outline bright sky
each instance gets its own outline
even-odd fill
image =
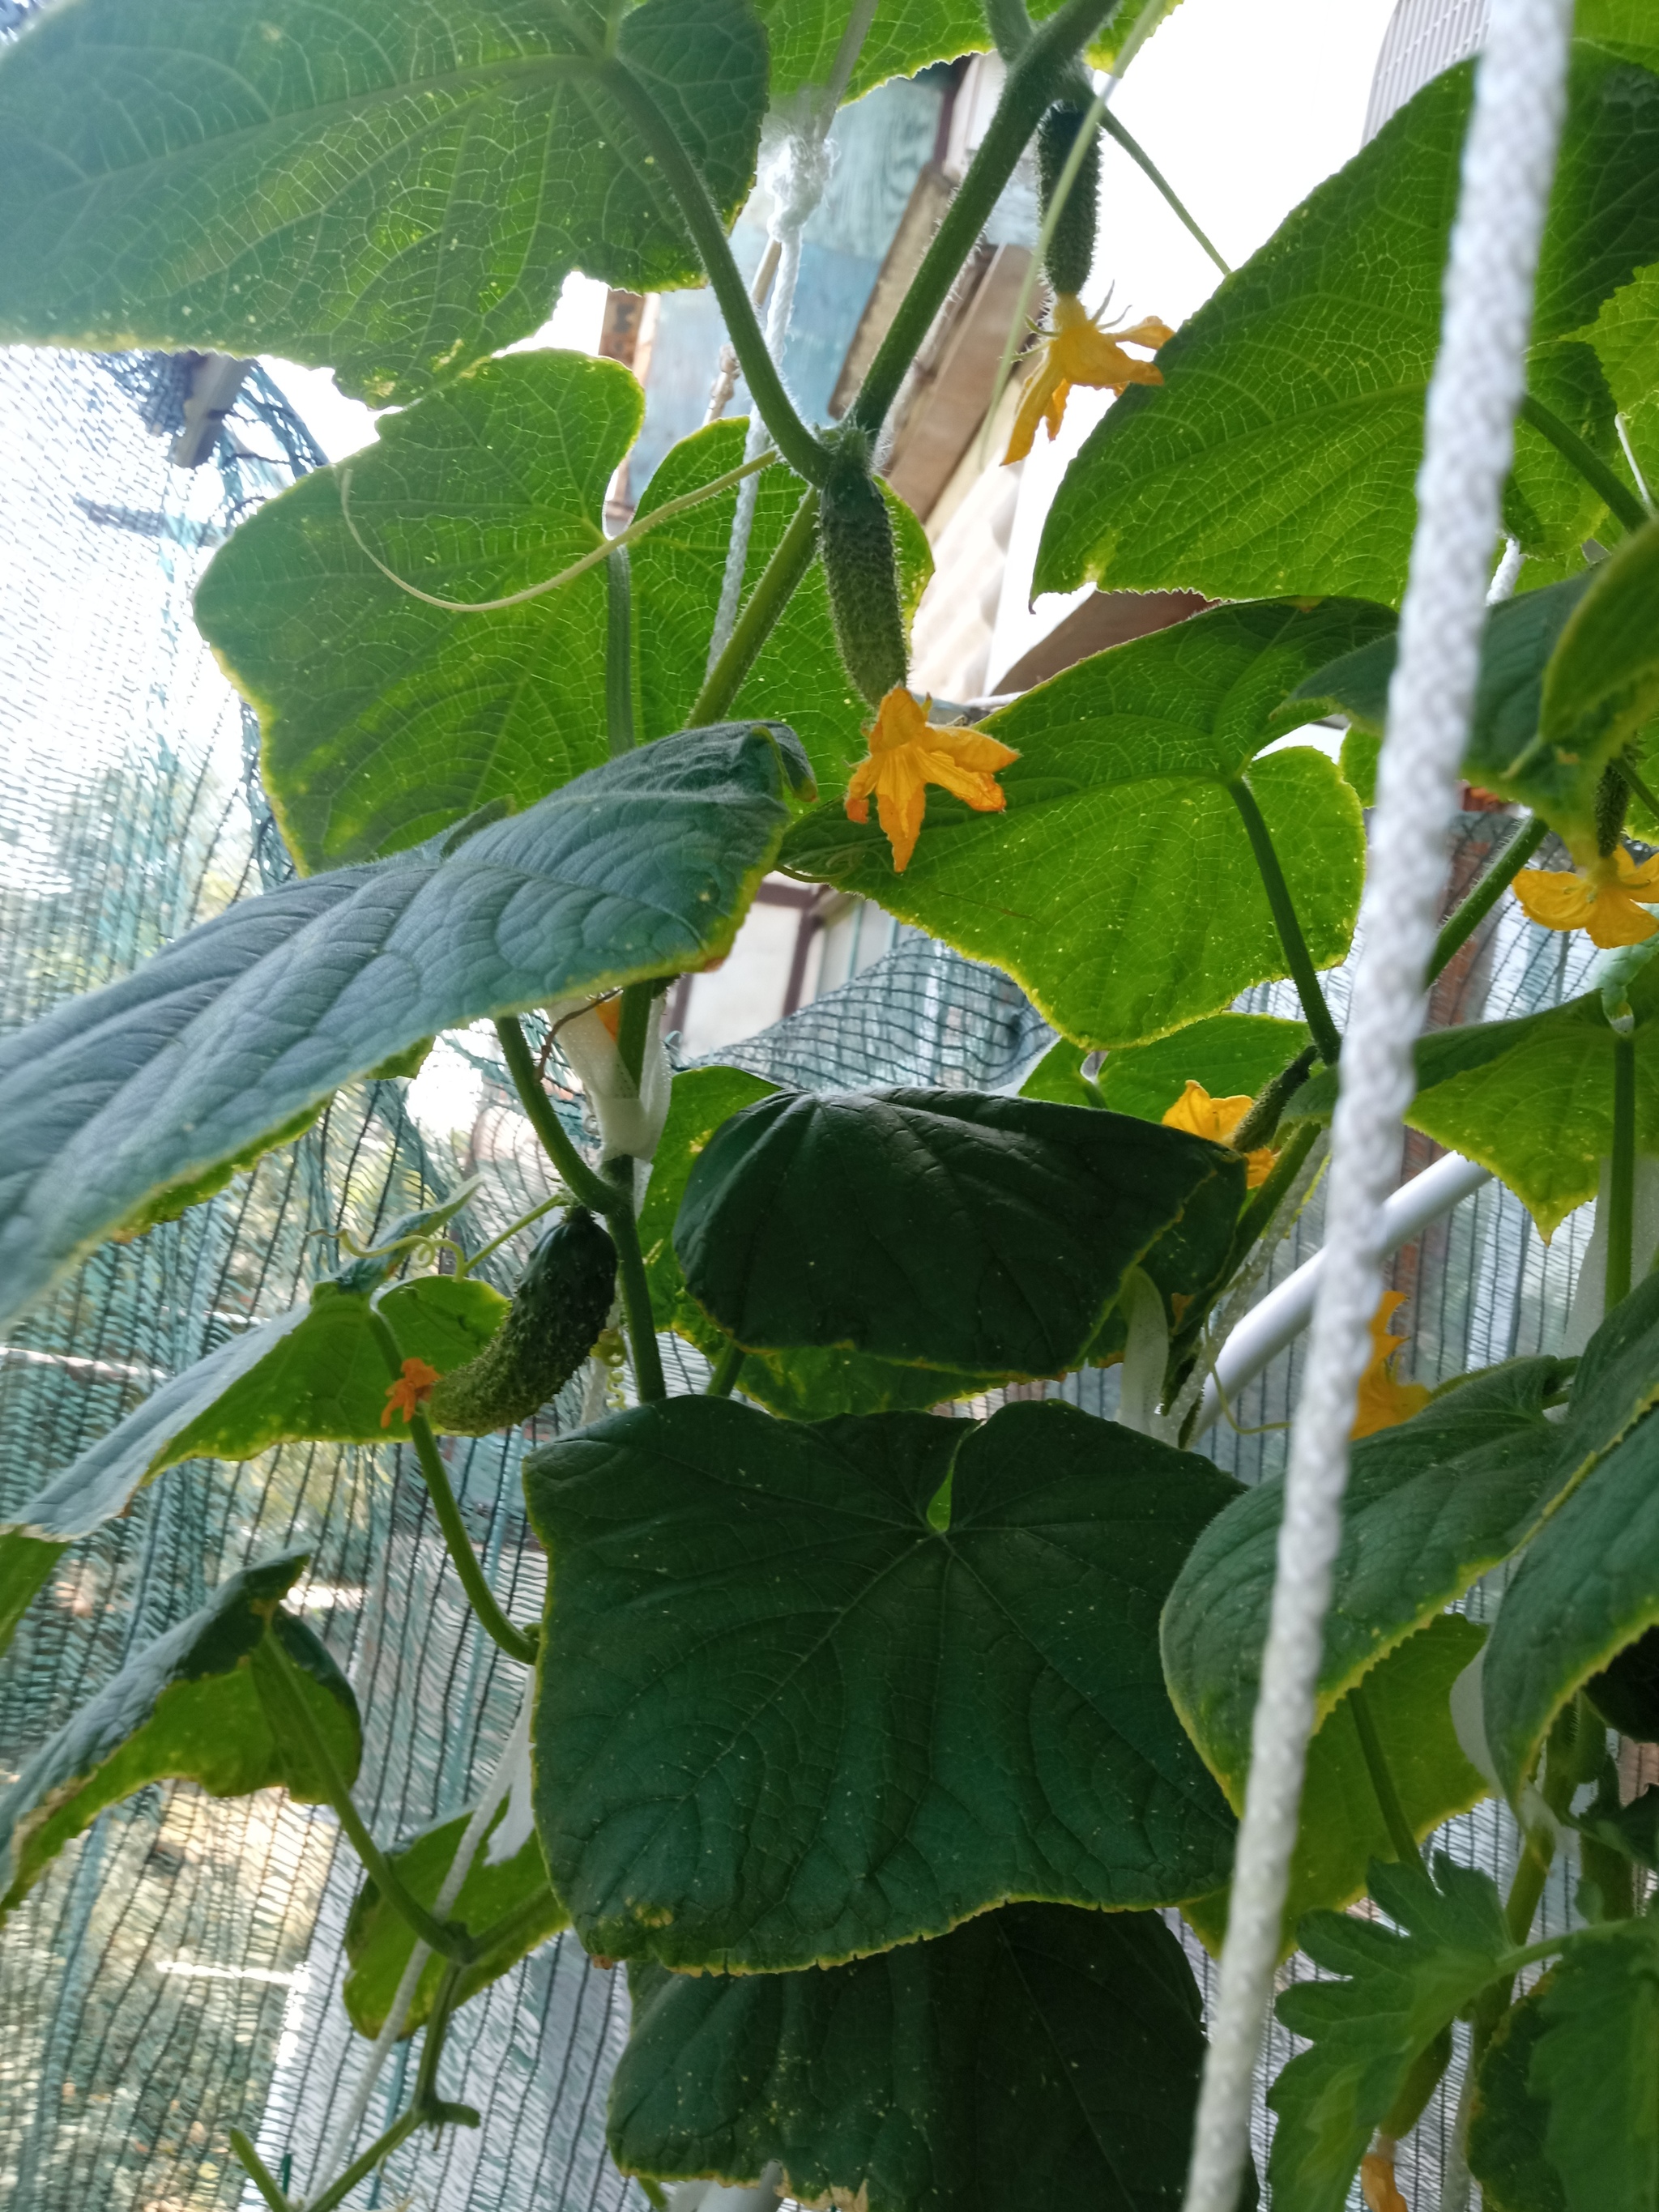
[[[1185,0],[1133,65],[1117,100],[1117,110],[1229,260],[1245,259],[1313,185],[1357,150],[1375,60],[1395,0]],[[1115,148],[1108,147],[1103,243],[1115,276],[1115,306],[1179,323],[1212,289],[1216,274],[1139,172]],[[331,458],[339,459],[370,441],[374,419],[368,410],[337,393],[328,372],[272,361],[269,365]],[[550,323],[525,343],[592,349],[597,343],[605,288],[578,276],[568,281]]]

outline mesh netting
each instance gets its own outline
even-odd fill
[[[250,507],[321,459],[273,385],[254,371],[203,469],[167,465],[185,386],[176,361],[0,353],[6,455],[0,521],[12,550],[10,621],[0,642],[0,1019],[14,1025],[120,973],[195,921],[289,872],[243,717],[191,625],[189,596],[213,548]],[[342,1924],[359,1875],[331,1814],[270,1793],[221,1805],[181,1785],[146,1789],[68,1850],[9,1924],[0,1948],[0,2185],[33,2212],[80,2212],[88,2204],[166,2212],[255,2200],[224,2148],[234,2124],[302,2186],[343,2105],[360,2052],[337,2000]],[[181,1618],[245,1559],[298,1545],[312,1555],[296,1595],[352,1680],[367,1720],[362,1808],[384,1839],[463,1808],[511,1726],[514,1672],[471,1625],[418,1478],[397,1449],[287,1447],[240,1467],[198,1462],[170,1472],[121,1519],[64,1558],[0,1671],[0,1763],[15,1766],[142,1644]],[[483,1034],[438,1048],[465,1110],[426,1111],[422,1082],[364,1085],[342,1094],[311,1133],[179,1221],[100,1253],[0,1345],[0,1510],[16,1507],[167,1376],[301,1296],[338,1248],[476,1172],[483,1184],[457,1226],[476,1248],[546,1194],[540,1158]],[[567,1938],[549,1945],[456,2017],[442,2086],[483,2111],[485,2128],[412,2142],[354,2202],[513,2211],[620,2206],[629,2191],[603,2153],[605,2088],[627,2025],[624,1987]],[[1017,1085],[1052,1035],[1009,979],[911,932],[842,988],[717,1059],[802,1087]],[[1395,1262],[1423,1379],[1558,1343],[1589,1215],[1573,1216],[1547,1249],[1512,1196],[1490,1185]],[[1441,982],[1439,1022],[1530,1012],[1578,988],[1587,951],[1532,928],[1506,901]],[[452,1475],[489,1577],[520,1619],[538,1608],[544,1565],[522,1515],[519,1436],[450,1447]],[[1249,1481],[1280,1466],[1300,1356],[1293,1351],[1247,1389],[1206,1449]],[[1512,1846],[1491,1806],[1448,1832],[1455,1855],[1502,1874]],[[1455,878],[1467,882],[1511,824],[1470,813],[1460,828]],[[1093,1412],[1114,1409],[1116,1375],[1097,1370],[1054,1387]],[[1317,1193],[1273,1265],[1278,1280],[1319,1242]],[[408,2067],[393,2063],[368,2116],[380,2125],[399,2107]],[[706,1370],[696,1353],[666,1346],[672,1375],[694,1385]],[[528,1245],[499,1252],[483,1272],[510,1286]],[[1293,1014],[1289,987],[1272,986],[1244,1003]],[[1430,2124],[1420,2178],[1438,2182],[1439,2128]],[[1566,1875],[1559,1869],[1545,1911],[1566,1912]],[[1403,1168],[1414,1172],[1431,1152],[1413,1139]],[[526,1432],[556,1433],[566,1406]]]

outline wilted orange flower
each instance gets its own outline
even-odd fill
[[[1410,2212],[1410,2207],[1397,2186],[1393,2157],[1374,2150],[1366,2154],[1361,2163],[1359,2177],[1367,2212]]]
[[[1638,865],[1621,844],[1612,856],[1594,861],[1585,872],[1522,870],[1514,879],[1515,894],[1529,918],[1551,929],[1563,932],[1584,927],[1597,947],[1607,949],[1640,943],[1659,930],[1659,922],[1643,908],[1659,902],[1659,855]]]
[[[389,1385],[380,1421],[382,1428],[389,1427],[396,1412],[407,1422],[428,1397],[440,1377],[437,1370],[421,1358],[410,1357],[403,1360],[401,1378]]]
[[[897,686],[883,697],[869,734],[871,754],[854,769],[844,802],[848,817],[859,824],[867,821],[869,794],[877,794],[879,825],[891,844],[896,872],[903,872],[914,851],[925,815],[927,784],[933,783],[950,791],[979,811],[1002,811],[1006,797],[994,780],[997,773],[1019,757],[1015,750],[972,729],[930,726],[927,719],[927,707],[919,703],[904,686]]]
[[[1238,1095],[1214,1099],[1200,1083],[1188,1079],[1181,1097],[1162,1115],[1163,1125],[1187,1132],[1226,1146],[1254,1102],[1249,1096]],[[1256,1188],[1265,1182],[1275,1163],[1276,1152],[1269,1146],[1252,1150],[1247,1156],[1247,1188]]]
[[[1058,434],[1069,392],[1076,384],[1121,392],[1130,384],[1160,385],[1164,378],[1155,364],[1136,359],[1121,349],[1126,343],[1157,350],[1174,332],[1157,317],[1147,318],[1128,328],[1115,331],[1102,330],[1075,295],[1061,294],[1055,299],[1052,329],[1044,334],[1039,360],[1027,380],[1004,462],[1018,462],[1030,452],[1039,423],[1046,422],[1050,439]]]
[[[1370,1327],[1374,1352],[1359,1383],[1356,1416],[1351,1436],[1354,1441],[1406,1420],[1424,1408],[1431,1397],[1430,1390],[1423,1384],[1399,1382],[1390,1372],[1390,1363],[1408,1338],[1392,1334],[1389,1326],[1395,1313],[1404,1300],[1403,1292],[1384,1291]]]

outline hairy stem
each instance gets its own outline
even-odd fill
[[[661,1364],[633,1199],[635,1164],[629,1156],[619,1156],[605,1164],[605,1171],[622,1202],[611,1211],[607,1219],[617,1252],[618,1278],[633,1356],[635,1382],[641,1401],[660,1401],[667,1395]]]
[[[1425,976],[1425,986],[1433,982],[1492,908],[1515,877],[1539,849],[1548,835],[1548,825],[1536,815],[1529,817],[1489,864],[1485,872],[1442,926]]]
[[[1060,9],[1026,41],[1012,63],[993,121],[871,365],[848,418],[855,427],[873,436],[879,432],[915,356],[1047,107],[1074,72],[1078,52],[1115,10],[1111,0],[1064,0]]]
[[[755,404],[781,456],[798,474],[814,485],[824,482],[830,459],[825,447],[802,421],[789,398],[768,347],[746,284],[732,254],[723,223],[703,179],[651,93],[624,62],[613,55],[598,64],[598,80],[629,119],[650,150],[684,221],[720,308],[726,328]],[[1069,0],[1075,8],[1085,0]]]
[[[632,678],[630,557],[626,546],[617,544],[607,556],[607,636],[605,672],[606,725],[609,751],[613,759],[634,749],[636,737]]]
[[[1267,1084],[1229,1139],[1234,1150],[1245,1154],[1271,1143],[1275,1135],[1285,1105],[1308,1079],[1318,1052],[1311,1044]]]
[[[1367,1770],[1384,1824],[1399,1862],[1407,1865],[1422,1863],[1419,1850],[1406,1814],[1362,1683],[1356,1683],[1346,1696],[1354,1720]]]
[[[441,1980],[424,2033],[421,2063],[410,2106],[309,2207],[307,2212],[331,2212],[422,2123],[439,2124],[447,2120],[477,2126],[480,2117],[469,2107],[444,2104],[436,2094],[436,2075],[449,2021],[456,2001],[462,1969],[459,1962],[451,1962]]]
[[[416,1899],[379,1849],[357,1810],[328,1745],[312,1719],[291,1661],[274,1632],[264,1638],[264,1647],[273,1662],[271,1679],[286,1709],[290,1726],[303,1744],[324,1790],[370,1878],[393,1908],[428,1946],[447,1958],[464,1963],[472,1953],[464,1932],[438,1920]]]
[[[705,1393],[710,1396],[726,1397],[732,1394],[746,1355],[744,1349],[734,1342],[728,1342],[715,1360]]]
[[[497,1236],[470,1255],[462,1255],[457,1263],[457,1274],[463,1277],[473,1272],[483,1261],[549,1212],[568,1203],[567,1195],[562,1189],[524,1213]]]
[[[1108,107],[1102,113],[1102,125],[1143,172],[1188,233],[1224,276],[1232,274],[1231,268],[1196,222],[1141,145]]]
[[[495,1599],[478,1563],[431,1426],[424,1414],[416,1409],[407,1422],[422,1474],[453,1563],[466,1595],[484,1631],[507,1656],[525,1665],[534,1664],[536,1645],[511,1623]],[[403,1354],[388,1322],[373,1304],[369,1310],[370,1324],[392,1380],[397,1382],[403,1372]]]
[[[1228,786],[1249,838],[1288,965],[1320,1057],[1329,1066],[1337,1064],[1341,1040],[1322,993],[1310,953],[1295,912],[1293,901],[1268,828],[1246,777],[1241,776]]]
[[[1544,436],[1598,495],[1625,530],[1640,530],[1649,519],[1640,499],[1570,426],[1529,392],[1522,397],[1519,411],[1521,418]]]
[[[807,491],[738,620],[729,641],[708,676],[690,711],[688,724],[694,728],[719,720],[729,708],[770,634],[811,564],[817,550],[818,499],[816,489]]]
[[[1632,1285],[1636,1139],[1636,1060],[1634,1036],[1615,1034],[1613,1044],[1613,1101],[1612,1150],[1609,1180],[1605,1282],[1605,1311],[1609,1313],[1629,1295]]]
[[[1310,1120],[1301,1122],[1283,1148],[1267,1177],[1250,1198],[1239,1218],[1232,1250],[1240,1261],[1270,1224],[1284,1194],[1291,1186],[1320,1134],[1321,1124]]]
[[[247,2172],[260,2196],[274,2212],[295,2212],[289,2200],[264,2165],[252,2142],[242,2130],[232,2126],[228,2131],[229,2144],[234,2154]]]
[[[565,1130],[544,1089],[526,1040],[517,1018],[507,1015],[494,1024],[514,1088],[538,1138],[568,1188],[580,1203],[609,1218],[626,1201],[615,1186],[588,1165]]]

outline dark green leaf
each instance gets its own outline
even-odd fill
[[[774,858],[806,764],[787,731],[721,724],[641,749],[587,774],[522,815],[378,864],[305,879],[231,907],[117,982],[60,1007],[0,1045],[0,1319],[18,1310],[88,1249],[131,1217],[151,1193],[218,1163],[412,1040],[486,1016],[700,966],[728,951],[743,911]]]
[[[1559,2177],[1567,2212],[1653,2212],[1659,2201],[1659,1928],[1645,1918],[1596,1930],[1594,1938],[1574,1942],[1533,1998],[1546,2023],[1533,2051],[1528,2086],[1549,2101],[1544,2147]]]
[[[1592,572],[1591,582],[1565,628],[1544,675],[1540,747],[1552,747],[1556,758],[1578,762],[1582,835],[1594,830],[1594,779],[1602,763],[1623,750],[1659,704],[1659,649],[1655,643],[1659,609],[1659,523],[1636,532]]]
[[[698,281],[699,264],[647,149],[598,76],[606,19],[591,0],[554,9],[513,0],[464,0],[436,15],[371,0],[342,14],[289,0],[80,0],[36,21],[0,65],[0,194],[9,215],[0,247],[0,335],[72,345],[215,349],[333,365],[345,389],[377,404],[408,398],[540,325],[572,268],[644,291]],[[656,96],[729,220],[751,184],[766,92],[765,36],[744,0],[650,0],[623,16],[617,52]]]
[[[1230,1861],[1232,1821],[1170,1709],[1156,1653],[1156,1613],[1194,1534],[1235,1486],[1212,1465],[1054,1402],[1008,1406],[982,1427],[919,1413],[793,1425],[720,1399],[682,1398],[624,1413],[531,1456],[526,1480],[532,1521],[555,1561],[538,1690],[536,1811],[553,1881],[589,1949],[680,1966],[775,1972],[883,1951],[1014,1898],[1123,1907],[1171,1901],[1214,1888]],[[949,1516],[929,1516],[948,1480]]]
[[[1592,762],[1565,758],[1556,750],[1540,750],[1539,744],[1545,672],[1553,653],[1594,577],[1588,570],[1583,577],[1524,593],[1494,607],[1485,618],[1480,671],[1463,772],[1478,787],[1542,811],[1565,834],[1588,823],[1606,746]],[[1365,731],[1382,736],[1398,641],[1390,634],[1333,663],[1299,687],[1298,698],[1348,714]]]
[[[66,1547],[13,1532],[0,1533],[0,1656],[4,1653],[27,1608],[45,1583]]]
[[[981,1916],[934,1942],[908,1945],[854,1965],[786,1976],[686,1977],[635,1968],[634,2031],[611,2088],[609,2143],[623,2169],[668,2179],[707,2174],[752,2181],[770,2160],[783,2165],[793,2195],[883,2212],[945,2212],[971,2203],[994,2203],[1004,2212],[1045,2212],[1072,2200],[1104,2212],[1167,2212],[1183,2183],[1203,2050],[1198,1992],[1179,1944],[1153,1914],[1089,1914],[1052,1905],[1015,1905]]]
[[[1650,1785],[1630,1802],[1612,1812],[1599,1811],[1594,1805],[1583,1814],[1572,1816],[1572,1825],[1585,1835],[1652,1872],[1659,1873],[1659,1785]]]
[[[1355,1443],[1317,1692],[1316,1718],[1322,1723],[1349,1688],[1526,1540],[1559,1484],[1561,1429],[1545,1417],[1544,1404],[1560,1388],[1561,1363],[1529,1358],[1497,1368],[1436,1400],[1414,1419]],[[1170,1694],[1194,1741],[1236,1804],[1242,1804],[1283,1511],[1284,1477],[1276,1475],[1243,1493],[1199,1538],[1171,1592],[1160,1629]]]
[[[1614,1037],[1597,990],[1539,1014],[1430,1032],[1416,1048],[1417,1091],[1407,1118],[1413,1127],[1490,1169],[1517,1194],[1547,1237],[1573,1210],[1596,1194],[1601,1161],[1612,1153]],[[1632,978],[1626,992],[1635,1018],[1638,1151],[1659,1153],[1659,963]],[[1328,1119],[1335,1106],[1335,1078],[1320,1073],[1294,1097],[1291,1113]]]
[[[1485,1631],[1462,1615],[1443,1613],[1404,1639],[1363,1677],[1363,1694],[1407,1822],[1419,1841],[1490,1793],[1489,1784],[1463,1753],[1452,1724],[1449,1701],[1453,1685],[1481,1650]],[[1342,1906],[1361,1894],[1370,1860],[1395,1855],[1355,1723],[1352,1688],[1323,1720],[1310,1747],[1298,1831],[1283,1919],[1283,1947],[1289,1952],[1303,1914],[1317,1908]],[[1230,1900],[1224,1893],[1184,1907],[1187,1917],[1212,1949],[1219,1952]],[[1246,1769],[1225,1784],[1242,1807]]]
[[[501,1825],[496,1816],[448,1914],[476,1939],[512,1915],[512,1929],[483,1956],[468,1964],[459,1984],[458,2004],[500,1978],[529,1952],[568,1924],[568,1917],[550,1889],[538,1842],[533,1833],[499,1866],[488,1863],[489,1838]],[[374,1880],[367,1880],[352,1905],[343,1936],[348,1968],[340,1993],[349,2015],[360,2034],[374,2039],[383,2027],[416,1940],[406,1920],[384,1901]],[[468,1811],[422,1828],[385,1854],[404,1884],[421,1905],[433,1909],[471,1814]],[[407,2015],[403,2035],[413,2033],[428,2020],[446,1962],[435,1955],[428,1959]]]
[[[1500,1975],[1510,1949],[1497,1891],[1489,1878],[1437,1856],[1433,1881],[1419,1866],[1376,1863],[1370,1871],[1371,1896],[1397,1925],[1332,1912],[1312,1913],[1301,1925],[1302,1943],[1316,1964],[1348,1979],[1300,1983],[1279,1994],[1276,2008],[1283,2025],[1313,2045],[1289,2062],[1267,2094],[1278,2118],[1267,2176],[1274,2212],[1340,2212],[1372,2133],[1394,2104],[1416,2057],[1474,1996]]]
[[[1158,354],[1164,386],[1137,388],[1116,402],[1073,463],[1048,516],[1036,573],[1038,591],[1070,589],[1091,579],[1110,588],[1194,587],[1218,598],[1346,592],[1397,604],[1405,586],[1426,389],[1440,335],[1443,268],[1455,199],[1472,70],[1465,64],[1428,83],[1345,168],[1322,185]],[[1564,380],[1579,392],[1595,365],[1555,358],[1614,289],[1659,252],[1659,77],[1580,46],[1541,262],[1534,318],[1534,375],[1541,398],[1562,404]],[[1516,436],[1516,489],[1505,514],[1549,534],[1528,550],[1561,553],[1582,527],[1580,487],[1536,432],[1522,424]],[[1603,399],[1598,433],[1615,453]]]
[[[195,596],[197,620],[228,673],[261,712],[264,777],[289,846],[308,871],[375,858],[438,833],[492,799],[520,810],[607,757],[605,702],[606,580],[603,563],[557,592],[495,613],[451,613],[424,605],[384,576],[349,533],[341,497],[348,477],[350,518],[375,558],[425,593],[468,602],[502,598],[551,577],[601,544],[605,487],[640,427],[642,395],[625,368],[569,353],[530,353],[483,364],[453,386],[381,422],[379,442],[343,466],[312,473],[238,529],[212,562]]]
[[[307,1747],[289,1735],[281,1706],[268,1699],[261,1677],[275,1663],[263,1646],[275,1634],[296,1670],[311,1717],[349,1781],[357,1772],[362,1734],[351,1688],[313,1631],[278,1603],[306,1564],[307,1554],[295,1553],[240,1571],[222,1583],[204,1607],[138,1652],[58,1734],[24,1762],[16,1780],[0,1799],[0,1912],[13,1909],[51,1860],[104,1809],[153,1781],[185,1778],[216,1797],[239,1796],[277,1784],[310,1802],[325,1796]]]
[[[1549,2108],[1546,2099],[1530,2089],[1529,2075],[1533,2057],[1546,2025],[1540,2000],[1553,1978],[1547,1976],[1532,1993],[1504,2012],[1480,2064],[1470,2097],[1468,2149],[1470,2170],[1481,2185],[1483,2212],[1567,2212],[1567,2199],[1544,2146]]]
[[[842,885],[1013,975],[1066,1036],[1097,1048],[1133,1045],[1218,1012],[1250,984],[1286,973],[1283,951],[1229,783],[1246,773],[1271,830],[1316,965],[1330,966],[1346,951],[1363,881],[1364,835],[1358,803],[1323,753],[1297,746],[1250,763],[1261,749],[1307,720],[1288,696],[1317,666],[1393,625],[1382,609],[1337,601],[1310,611],[1275,603],[1223,608],[1085,660],[988,719],[984,730],[1021,754],[1000,776],[1007,812],[982,815],[936,791],[908,869],[896,876],[878,826],[849,823],[839,805],[823,805],[791,833],[785,864]]]
[[[641,728],[647,738],[684,726],[703,681],[738,497],[735,489],[696,507],[641,541],[631,551]],[[766,701],[787,702],[788,715],[825,793],[837,792],[867,748],[863,732],[871,711],[848,678],[835,640],[823,567],[815,562],[794,593],[735,698],[733,714],[764,716]],[[711,425],[670,449],[640,500],[636,520],[737,466],[744,456],[745,425],[739,420]],[[745,591],[751,589],[796,511],[803,486],[784,469],[776,467],[761,476],[747,556]],[[895,534],[903,612],[907,625],[933,569],[927,538],[911,511],[890,491],[886,497]]]
[[[1002,1096],[945,1091],[787,1095],[745,1109],[715,1133],[690,1177],[673,1237],[691,1294],[737,1342],[764,1352],[842,1346],[884,1358],[979,1374],[1053,1376],[1079,1363],[1133,1264],[1163,1230],[1213,1194],[1230,1222],[1242,1204],[1244,1170],[1237,1158],[1204,1140],[1125,1117]]]

